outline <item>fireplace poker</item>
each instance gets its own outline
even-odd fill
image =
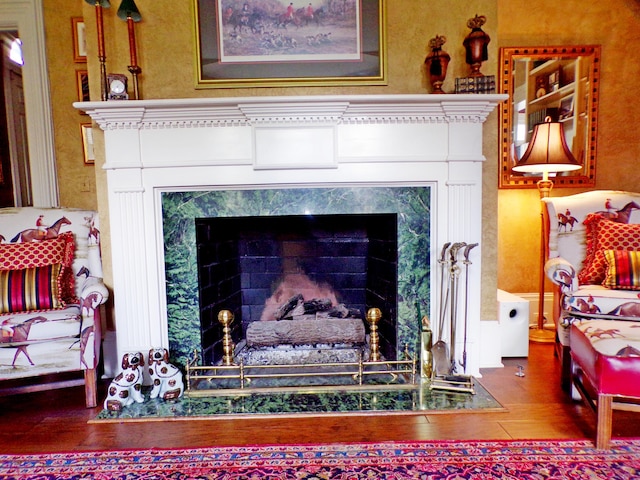
[[[451,303],[450,344],[450,369],[449,374],[454,374],[457,370],[455,357],[456,355],[456,334],[457,326],[458,304],[458,283],[460,271],[458,264],[457,258],[459,250],[466,246],[466,242],[458,242],[453,244],[449,252],[450,254],[450,261]]]
[[[449,270],[447,266],[446,253],[452,243],[448,242],[443,245],[439,261],[441,269],[440,298],[438,328],[438,340],[432,347],[432,355],[433,367],[432,372],[437,376],[443,375],[449,372],[450,367],[448,364],[449,352],[446,344],[443,340],[443,332],[449,293],[449,283],[447,277]]]
[[[469,268],[472,262],[469,259],[470,251],[478,245],[478,243],[466,245],[463,255],[464,256],[465,274],[465,291],[464,320],[464,338],[462,360],[461,366],[465,375],[467,371],[467,342],[468,320],[468,305],[469,283]]]

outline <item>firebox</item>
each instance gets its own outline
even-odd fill
[[[365,314],[368,308],[379,308],[383,314],[378,331],[384,339],[381,355],[390,360],[400,358],[407,347],[412,354],[416,354],[421,315],[430,310],[430,284],[431,198],[434,190],[427,185],[392,186],[365,185],[342,187],[256,189],[166,192],[162,196],[168,324],[170,348],[179,365],[189,361],[196,351],[204,366],[217,361],[222,353],[222,327],[216,317],[221,310],[229,310],[234,314],[233,339],[236,343],[244,339],[248,324],[261,320],[267,300],[285,280],[297,282],[302,278],[316,285],[329,288],[337,303]],[[361,330],[369,329],[366,321]]]
[[[205,364],[216,364],[222,357],[222,333],[217,317],[220,310],[231,310],[236,318],[232,331],[233,340],[238,343],[244,339],[250,322],[286,321],[296,315],[294,307],[299,303],[297,317],[334,318],[357,318],[364,321],[366,309],[376,307],[383,313],[379,328],[381,354],[388,359],[396,359],[396,341],[398,246],[397,213],[374,214],[299,215],[202,218],[195,219],[198,262],[202,356]],[[300,337],[299,344],[306,340]]]

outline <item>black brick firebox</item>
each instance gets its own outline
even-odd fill
[[[387,359],[396,359],[396,329],[398,277],[397,213],[382,214],[349,214],[199,218],[195,220],[198,267],[202,351],[204,364],[214,364],[222,358],[222,329],[217,319],[218,312],[223,309],[231,310],[235,317],[232,334],[235,343],[240,341],[249,322],[260,320],[266,301],[289,274],[303,275],[316,284],[330,289],[339,301],[349,308],[361,310],[363,317],[368,308],[377,307],[383,311],[383,320],[379,326],[381,338],[381,352]]]

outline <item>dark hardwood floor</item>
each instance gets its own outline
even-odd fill
[[[551,345],[531,344],[529,359],[504,359],[504,368],[483,369],[481,382],[505,408],[506,412],[478,413],[459,412],[442,414],[381,415],[361,416],[339,415],[213,420],[188,420],[87,424],[101,410],[84,408],[83,387],[12,396],[0,398],[0,453],[34,453],[48,451],[93,450],[137,448],[160,448],[255,444],[377,441],[389,440],[548,439],[566,439],[595,438],[595,415],[587,405],[572,401],[559,387],[559,363]],[[614,412],[613,437],[640,437],[640,415],[627,412]],[[523,365],[525,377],[516,377],[517,365]],[[104,399],[105,384],[99,396]]]

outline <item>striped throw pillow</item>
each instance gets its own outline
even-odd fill
[[[633,290],[640,290],[640,251],[614,250],[605,250],[604,255],[607,265],[606,277],[603,282],[603,286],[614,289]]]
[[[44,266],[13,270],[0,270],[0,313],[13,313],[31,311],[38,311],[63,308],[65,304],[61,297],[60,281],[65,268],[60,263]]]

